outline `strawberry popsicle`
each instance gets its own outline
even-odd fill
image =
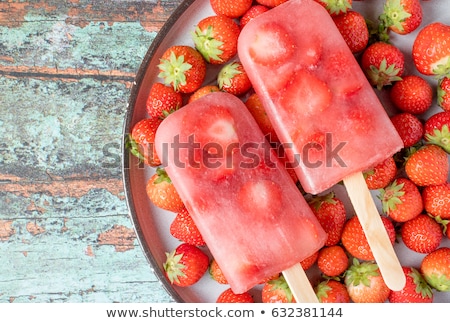
[[[300,261],[316,252],[324,245],[326,234],[286,170],[279,161],[253,118],[241,100],[231,94],[215,92],[196,100],[170,115],[162,122],[157,131],[155,141],[156,149],[169,176],[199,229],[213,256],[217,261],[234,292],[241,293],[260,283],[266,278],[299,265]],[[316,298],[311,286],[306,286],[312,294]]]
[[[309,193],[318,194],[343,180],[357,214],[360,218],[375,257],[388,286],[394,289],[401,289],[404,280],[400,265],[380,219],[379,214],[364,182],[362,173],[391,156],[403,147],[402,141],[375,93],[327,11],[313,0],[291,0],[255,18],[244,27],[239,37],[238,48],[239,57],[251,80],[255,90],[259,95],[277,134],[304,190]]]

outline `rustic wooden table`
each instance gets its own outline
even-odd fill
[[[151,271],[140,248],[129,217],[122,186],[120,151],[122,126],[131,85],[141,61],[157,32],[181,0],[29,0],[8,0],[0,2],[0,139],[0,293],[0,302],[172,302]]]

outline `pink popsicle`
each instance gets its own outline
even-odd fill
[[[326,239],[326,235],[290,176],[271,150],[261,131],[241,100],[232,95],[224,93],[212,93],[189,104],[168,116],[158,128],[155,141],[158,155],[162,159],[164,167],[198,227],[212,254],[221,268],[234,292],[239,293],[246,291],[266,278],[290,268],[322,247]]]
[[[251,20],[241,32],[238,44],[239,57],[264,105],[268,115],[305,191],[314,194],[318,194],[343,180],[377,262],[388,286],[392,289],[398,290],[403,288],[405,279],[400,265],[363,178],[362,173],[391,156],[403,147],[402,140],[390,120],[385,110],[327,11],[313,0],[291,0]]]

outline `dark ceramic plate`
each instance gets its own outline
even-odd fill
[[[147,198],[145,188],[148,178],[154,173],[154,169],[139,165],[136,158],[130,157],[123,144],[123,173],[126,197],[131,218],[143,251],[150,265],[149,270],[153,269],[170,296],[177,302],[215,302],[217,297],[227,286],[218,284],[206,274],[197,284],[187,288],[181,288],[170,285],[164,276],[161,264],[165,261],[165,252],[173,249],[180,243],[169,234],[169,226],[175,215],[154,207]],[[146,99],[153,83],[161,80],[157,78],[159,58],[166,49],[172,45],[193,45],[190,34],[199,20],[203,18],[214,14],[208,0],[185,0],[175,11],[157,35],[150,47],[137,74],[135,82],[132,89],[123,129],[124,138],[130,133],[133,125],[147,116],[145,106]],[[434,21],[440,21],[450,25],[450,12],[445,1],[423,1],[424,19],[420,28]],[[352,6],[366,17],[375,20],[383,5],[384,1],[354,1]],[[402,264],[408,266],[419,266],[423,256],[409,250],[400,242],[395,248]],[[410,53],[417,31],[407,36],[393,35],[392,40],[405,53]],[[450,293],[435,293],[435,302],[450,302]],[[406,56],[407,61],[406,74],[417,73],[411,61],[411,56]],[[346,195],[339,186],[334,189],[350,208]],[[256,287],[252,292],[257,302],[260,298],[259,293],[260,287]],[[314,268],[306,273],[313,278],[317,273]],[[212,81],[215,76],[212,69],[206,82]],[[435,104],[430,113],[435,113],[440,110]],[[380,98],[389,110],[389,103],[381,96]],[[428,78],[431,83],[436,87],[436,79]],[[450,246],[448,238],[444,245]]]

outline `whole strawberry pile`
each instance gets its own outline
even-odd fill
[[[320,277],[311,281],[320,302],[433,302],[434,293],[450,292],[450,250],[448,242],[450,235],[450,195],[449,170],[450,134],[450,27],[437,21],[424,26],[421,0],[386,0],[376,22],[370,21],[352,8],[352,0],[314,0],[326,8],[375,90],[389,99],[394,108],[391,119],[404,142],[405,149],[364,173],[367,185],[378,196],[381,207],[380,215],[393,245],[402,243],[411,251],[421,255],[421,261],[413,265],[402,265],[408,282],[402,291],[391,291],[384,283],[358,219],[332,189],[317,196],[305,195],[311,208],[328,235],[325,247],[300,263],[305,270],[320,270]],[[216,262],[208,255],[205,242],[161,165],[153,146],[156,129],[166,116],[202,96],[215,91],[225,91],[241,98],[262,129],[276,143],[277,137],[237,55],[237,40],[241,30],[251,19],[289,0],[209,0],[215,14],[199,21],[190,34],[192,38],[191,45],[176,45],[167,49],[160,59],[158,81],[152,85],[146,104],[148,116],[134,125],[126,143],[129,151],[147,165],[155,168],[155,173],[148,181],[146,189],[149,198],[157,207],[175,213],[169,233],[181,243],[168,254],[163,266],[168,280],[176,286],[191,286],[208,274],[213,283],[226,285],[227,281]],[[286,282],[280,273],[261,282],[261,301],[266,302],[296,302]],[[405,55],[391,39],[412,32],[419,29],[410,53],[416,70],[405,72]],[[217,302],[254,302],[253,294],[249,292],[237,295],[224,286],[225,291],[217,297]],[[219,71],[212,83],[206,80],[210,71]],[[292,169],[288,169],[293,180],[300,186]],[[429,114],[432,107],[439,112]]]

